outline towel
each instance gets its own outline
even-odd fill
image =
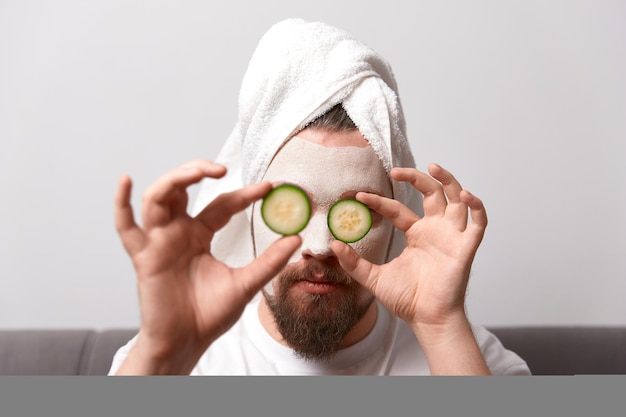
[[[395,166],[414,167],[415,163],[406,135],[406,126],[394,76],[390,66],[380,55],[345,31],[320,22],[312,22],[294,18],[276,23],[263,35],[250,61],[242,82],[239,98],[238,122],[215,160],[228,168],[228,174],[220,180],[206,179],[202,182],[191,214],[196,215],[219,194],[240,188],[245,185],[261,181],[270,162],[283,143],[316,118],[340,103],[379,157],[387,173]],[[211,245],[213,255],[232,267],[244,266],[254,259],[250,221],[251,208],[234,216],[228,224],[215,235]],[[421,215],[421,195],[409,184],[392,181],[393,197]],[[394,229],[387,261],[399,255],[405,246],[404,234]]]

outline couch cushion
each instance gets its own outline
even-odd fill
[[[533,375],[615,374],[626,374],[626,331],[625,327],[587,326],[547,326],[543,327],[523,327],[489,328],[506,347],[514,351],[527,361]]]
[[[92,330],[40,330],[0,330],[0,373],[4,375],[80,375],[85,367],[86,353],[90,352],[96,333]]]
[[[533,374],[538,375],[609,374],[626,374],[626,327],[583,326],[563,327],[540,327],[511,327],[489,328],[502,342],[504,346],[512,350],[526,360]],[[0,330],[0,375],[106,375],[109,371],[112,359],[117,349],[136,335],[137,329],[83,330],[31,330]]]

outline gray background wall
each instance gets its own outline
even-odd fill
[[[626,170],[624,166],[626,126],[626,3],[618,1],[333,1],[301,2],[271,0],[260,2],[158,1],[0,0],[0,328],[117,327],[138,326],[139,316],[133,271],[113,228],[112,200],[118,177],[127,172],[135,179],[134,204],[138,210],[141,192],[160,174],[194,157],[214,158],[235,121],[238,89],[248,60],[264,30],[286,16],[321,20],[348,30],[383,54],[394,67],[407,117],[409,134],[420,168],[434,160],[451,169],[467,188],[484,199],[491,222],[473,268],[468,303],[471,319],[486,325],[549,324],[595,324],[626,325],[626,220]]]

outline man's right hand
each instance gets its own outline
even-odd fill
[[[213,257],[210,252],[212,236],[227,223],[231,217],[268,193],[272,188],[270,183],[254,184],[232,192],[220,195],[195,217],[187,215],[188,196],[186,188],[205,177],[220,178],[226,173],[226,167],[204,160],[195,160],[169,172],[156,181],[144,194],[142,212],[142,228],[136,224],[130,203],[131,179],[124,175],[120,180],[115,199],[115,216],[116,228],[136,270],[141,318],[139,335],[117,374],[188,374],[209,345],[233,325],[242,313],[245,306],[259,290],[281,270],[302,241],[298,236],[280,238],[261,255],[244,268],[231,268]]]

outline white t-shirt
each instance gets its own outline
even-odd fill
[[[192,371],[190,375],[429,375],[430,371],[423,352],[414,334],[405,322],[392,315],[379,303],[377,321],[371,332],[361,341],[345,349],[340,350],[329,362],[307,361],[297,357],[291,349],[279,343],[268,334],[258,319],[258,301],[249,304],[238,322],[208,348]],[[473,330],[481,350],[493,375],[529,375],[530,371],[525,361],[512,351],[506,349],[494,335],[481,326],[473,326]],[[114,374],[123,362],[136,338],[135,337],[116,352],[109,374]]]

